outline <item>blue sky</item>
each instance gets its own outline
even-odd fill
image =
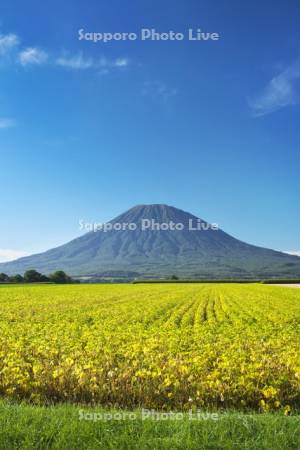
[[[211,222],[216,222],[226,231],[242,240],[275,249],[300,251],[299,167],[300,161],[299,105],[300,99],[300,5],[298,0],[240,2],[236,0],[162,2],[101,0],[52,2],[46,7],[42,2],[3,0],[0,13],[0,192],[0,260],[44,250],[63,243],[79,235],[79,220],[96,222],[107,221],[132,206],[143,203],[166,203],[189,211]],[[189,28],[221,34],[219,41],[115,41],[107,43],[79,41],[78,30],[83,28],[87,32],[139,32],[143,28],[154,28],[162,33],[172,30],[186,34]]]

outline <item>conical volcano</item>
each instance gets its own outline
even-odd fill
[[[112,275],[125,278],[134,276],[149,277],[164,277],[175,274],[181,277],[204,278],[238,277],[243,278],[253,277],[300,276],[300,258],[272,250],[251,245],[238,240],[207,222],[189,213],[168,205],[154,204],[135,206],[104,225],[66,244],[43,253],[19,259],[9,263],[0,264],[0,271],[10,274],[24,271],[33,268],[45,274],[58,270],[64,270],[72,275],[95,275],[99,276]]]

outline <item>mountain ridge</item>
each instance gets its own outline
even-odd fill
[[[133,207],[111,220],[108,224],[131,223],[137,226],[134,230],[125,229],[105,231],[101,230],[89,232],[65,244],[42,253],[21,258],[12,262],[0,264],[0,271],[10,274],[24,271],[33,268],[45,273],[60,269],[66,271],[72,275],[84,275],[99,274],[112,271],[123,272],[136,272],[144,276],[166,276],[172,274],[188,277],[223,277],[300,276],[300,258],[280,252],[262,247],[255,246],[236,239],[220,229],[213,230],[208,222],[190,213],[169,205],[161,204],[142,205]],[[152,220],[160,224],[172,222],[185,225],[182,230],[162,230],[142,229],[138,225],[143,220]],[[210,226],[207,230],[189,230],[189,224],[190,219],[201,225]]]

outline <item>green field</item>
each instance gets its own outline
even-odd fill
[[[5,402],[0,402],[0,448],[7,450],[25,449],[43,450],[47,449],[64,450],[105,450],[109,449],[132,450],[290,450],[300,450],[300,416],[287,417],[283,415],[267,413],[261,414],[240,414],[236,412],[224,412],[217,421],[210,420],[190,421],[187,415],[180,421],[169,420],[165,421],[143,420],[140,412],[135,410],[136,420],[125,420],[97,421],[79,420],[80,408],[67,404],[48,407],[21,405]],[[101,408],[89,408],[88,411],[102,411]]]
[[[78,408],[90,407],[133,411],[137,408],[153,409],[157,411],[195,413],[202,411],[218,412],[237,410],[216,423],[199,421],[189,424],[188,420],[163,423],[150,421],[146,434],[152,430],[155,439],[157,428],[174,427],[193,443],[190,432],[204,442],[204,436],[200,439],[200,434],[221,432],[224,423],[236,423],[235,431],[248,433],[238,413],[265,413],[252,416],[249,426],[267,430],[273,420],[290,431],[290,448],[297,448],[295,432],[299,432],[298,412],[300,404],[300,290],[262,285],[212,284],[166,284],[140,285],[79,285],[1,286],[0,291],[0,393],[5,400],[0,409],[0,417],[8,420],[7,413],[15,408],[19,415],[24,411],[24,417],[11,428],[23,423],[32,415],[32,424],[39,421],[40,414],[51,415],[50,423],[62,414],[59,406],[43,409],[40,405],[71,403],[82,406],[69,406],[70,418],[78,414]],[[138,421],[110,422],[109,427],[133,427],[136,434],[144,422]],[[104,426],[76,420],[80,430],[86,427],[96,430]],[[196,447],[189,448],[231,448],[224,427],[224,446]],[[25,401],[29,406],[16,406]],[[131,448],[124,446],[110,448]]]

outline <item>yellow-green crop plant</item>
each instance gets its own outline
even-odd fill
[[[287,414],[300,404],[300,290],[261,285],[213,284],[138,284],[134,285],[5,286],[0,287],[0,391],[2,396],[28,399],[35,402],[92,402],[109,406],[178,409],[182,410],[205,407],[223,407],[252,408],[264,410],[282,410]]]

